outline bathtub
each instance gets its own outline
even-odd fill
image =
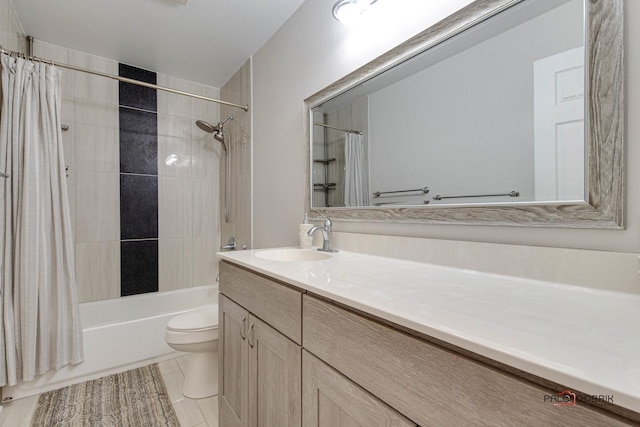
[[[83,329],[85,361],[78,365],[64,367],[58,371],[52,371],[32,381],[20,383],[11,387],[4,387],[2,393],[4,402],[21,398],[127,370],[172,358],[182,354],[170,348],[164,341],[164,334],[167,322],[175,315],[207,306],[216,306],[218,301],[218,286],[205,286],[158,293],[137,295],[80,304],[80,313]]]

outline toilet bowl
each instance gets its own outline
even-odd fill
[[[187,397],[197,399],[216,395],[218,391],[218,305],[210,306],[179,315],[173,318],[168,322],[165,333],[165,341],[172,348],[179,351],[190,353],[183,388],[183,394]]]

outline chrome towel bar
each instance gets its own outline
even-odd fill
[[[405,202],[378,202],[380,203],[375,203],[374,206],[394,205],[418,205],[421,203]],[[430,203],[430,201],[428,200],[424,200],[423,203],[425,205]]]
[[[520,195],[521,194],[517,191],[515,190],[508,193],[502,194],[494,194],[472,195],[450,196],[445,196],[437,195],[433,197],[434,200],[438,200],[458,198],[462,198],[483,197],[497,197],[504,196],[515,197],[519,197]]]
[[[426,194],[430,191],[429,187],[424,187],[420,189],[411,189],[405,190],[389,191],[383,192],[377,191],[373,193],[374,197],[378,197],[383,194],[406,193],[404,192],[421,192],[425,194]]]

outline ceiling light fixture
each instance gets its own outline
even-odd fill
[[[367,10],[367,9],[378,0],[338,0],[334,5],[332,9],[332,13],[335,19],[345,24],[351,23],[357,20],[363,12]]]

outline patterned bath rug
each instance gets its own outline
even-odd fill
[[[181,427],[169,398],[166,387],[157,364],[151,365],[44,393],[40,396],[31,421],[30,427]]]

